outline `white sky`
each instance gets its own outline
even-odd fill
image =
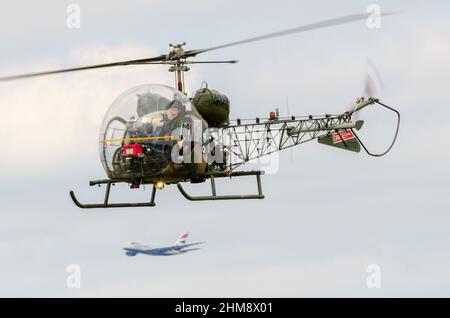
[[[148,66],[91,71],[0,84],[0,134],[5,137],[0,158],[0,296],[152,296],[156,297],[277,296],[449,296],[450,276],[448,194],[449,158],[447,137],[450,132],[447,84],[450,80],[449,4],[445,1],[421,3],[410,1],[377,1],[384,10],[402,13],[382,20],[382,29],[368,30],[363,22],[208,53],[197,59],[239,59],[238,65],[196,66],[186,75],[191,93],[204,81],[230,96],[233,118],[264,116],[276,107],[284,114],[287,96],[291,114],[301,115],[340,112],[362,92],[367,56],[375,63],[383,80],[382,99],[402,112],[402,123],[398,144],[388,156],[376,159],[310,143],[292,150],[281,153],[279,173],[263,177],[264,201],[188,203],[172,186],[157,194],[157,208],[81,211],[71,203],[68,193],[73,188],[83,201],[102,201],[101,189],[87,187],[89,180],[105,177],[98,155],[97,138],[103,114],[118,95],[134,85],[149,83],[172,84],[173,78],[164,67]],[[166,54],[170,42],[187,41],[189,48],[201,48],[365,10],[371,2],[349,1],[344,5],[329,1],[202,1],[129,1],[119,4],[108,1],[78,1],[82,10],[82,28],[70,31],[65,25],[67,1],[5,1],[0,14],[0,75]],[[126,257],[120,247],[127,240],[165,245],[174,242],[182,230],[190,230],[192,240],[207,240],[204,250],[176,257]],[[376,263],[382,267],[382,289],[366,289],[367,265]],[[81,265],[82,289],[66,288],[66,265],[74,263]],[[128,191],[125,186],[112,189],[118,200],[146,199],[149,191]],[[224,185],[227,191],[255,191],[251,180]],[[208,192],[206,184],[188,188],[195,193]],[[384,131],[383,122],[374,125]]]

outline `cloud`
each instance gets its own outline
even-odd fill
[[[0,165],[4,167],[23,167],[44,169],[61,165],[68,161],[92,162],[94,154],[97,150],[99,129],[104,115],[114,99],[129,88],[146,83],[152,83],[173,86],[173,74],[167,72],[167,66],[131,66],[78,72],[59,75],[54,75],[3,83],[0,87],[0,103],[2,110],[2,118],[0,128],[0,134],[8,139],[7,151],[0,159]],[[119,46],[101,45],[77,48],[71,51],[68,59],[64,65],[53,62],[42,63],[25,67],[9,68],[8,73],[13,74],[62,68],[70,66],[87,65],[138,58],[150,57],[160,55],[154,50],[146,46],[135,44],[124,44]],[[197,72],[193,71],[188,74],[190,81],[195,81]]]

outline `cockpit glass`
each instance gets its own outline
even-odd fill
[[[135,177],[151,176],[161,172],[169,165],[171,159],[170,154],[174,141],[172,137],[175,126],[183,122],[186,117],[199,114],[186,96],[173,88],[161,85],[143,85],[128,90],[115,100],[106,114],[101,127],[99,144],[102,163],[107,174],[110,178]]]

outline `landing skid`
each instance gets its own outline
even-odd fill
[[[260,176],[265,172],[261,171],[241,171],[239,172],[235,172],[230,175],[225,172],[211,172],[195,175],[195,179],[210,179],[212,194],[207,196],[191,196],[186,192],[180,183],[176,184],[180,192],[187,200],[194,201],[235,200],[258,199],[264,199],[265,197],[262,192],[261,180]],[[107,179],[103,180],[90,181],[90,186],[106,184],[106,189],[103,203],[95,204],[81,204],[73,191],[70,191],[71,198],[76,206],[83,209],[106,208],[116,208],[139,207],[155,207],[155,199],[157,188],[153,186],[149,202],[131,203],[109,203],[111,185],[123,182],[122,180]],[[239,195],[218,195],[217,196],[215,178],[233,177],[240,177],[242,176],[256,176],[257,186],[257,194]]]
[[[180,183],[177,184],[178,189],[183,196],[188,200],[193,201],[199,201],[222,200],[234,200],[257,199],[264,199],[264,194],[263,196],[260,177],[263,172],[261,171],[243,171],[239,172],[235,172],[230,176],[224,172],[212,173],[208,173],[203,176],[209,178],[211,183],[211,190],[212,194],[209,196],[192,196],[188,194],[184,189]],[[216,190],[215,178],[231,177],[246,176],[250,176],[255,174],[257,181],[257,187],[258,193],[250,195],[217,195]]]
[[[70,195],[72,199],[76,206],[83,209],[104,208],[115,208],[138,207],[153,207],[157,204],[155,204],[156,187],[154,185],[152,190],[150,202],[130,203],[109,203],[110,190],[112,184],[117,183],[117,181],[109,180],[100,180],[98,181],[91,181],[90,184],[91,186],[95,185],[106,184],[106,188],[104,200],[103,204],[84,204],[80,203],[76,197],[74,192],[70,190]]]

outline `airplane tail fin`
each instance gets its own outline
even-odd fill
[[[187,232],[183,232],[180,236],[175,243],[175,245],[181,245],[186,244],[186,241],[188,237],[189,233]]]

